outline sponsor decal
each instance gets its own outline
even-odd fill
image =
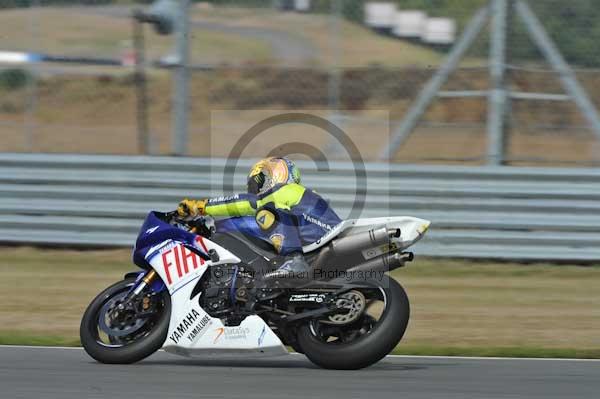
[[[170,286],[186,277],[189,274],[203,265],[204,265],[205,261],[194,253],[182,245],[177,245],[170,248],[166,247],[162,254],[163,267],[167,281],[167,285]]]
[[[251,330],[248,327],[221,327],[216,329],[217,334],[213,340],[213,344],[216,344],[220,339],[231,340],[235,340],[246,339]]]
[[[275,216],[271,211],[262,209],[258,212],[256,216],[256,220],[258,225],[259,225],[262,230],[266,230],[270,229],[273,225],[275,221]]]
[[[226,196],[222,196],[216,197],[209,199],[208,203],[214,204],[215,203],[225,202],[234,201],[240,199],[239,194],[235,194],[237,195]]]
[[[191,342],[200,337],[207,331],[209,326],[212,325],[212,319],[209,315],[205,315],[205,316],[201,318],[187,336],[187,339]]]
[[[147,234],[151,234],[159,228],[159,226],[154,226],[154,227],[147,229],[145,233]]]
[[[217,334],[214,340],[213,339],[213,343],[214,345],[223,334],[225,329],[226,328],[222,327],[216,329],[217,333]]]
[[[306,293],[308,294],[295,294],[290,296],[289,301],[290,302],[311,302],[322,303],[326,297],[326,294],[310,293]]]
[[[260,347],[262,344],[264,340],[266,333],[266,326],[263,326],[261,333],[259,336],[258,341],[258,346]]]
[[[203,236],[198,235],[195,240],[197,244],[199,244],[202,248],[204,251],[204,253],[208,254],[209,252],[208,248],[206,246],[203,238],[201,237]]]
[[[321,221],[320,220],[305,213],[303,213],[303,218],[307,221],[311,223],[315,224],[328,231],[334,230],[332,226]]]
[[[206,315],[202,318],[200,314],[196,309],[192,309],[182,320],[177,327],[173,332],[169,338],[176,344],[184,337],[190,328],[192,329],[187,338],[191,341],[195,337],[202,332],[202,330],[210,324],[212,320],[211,320],[210,316]],[[193,332],[193,336],[191,339],[190,336]]]
[[[390,242],[389,244],[384,244],[378,247],[372,248],[362,251],[363,257],[367,260],[371,259],[384,254],[394,251],[398,249],[398,245],[394,242]]]

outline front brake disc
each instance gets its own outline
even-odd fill
[[[115,312],[117,306],[121,304],[121,300],[125,298],[126,293],[123,293],[110,299],[102,308],[99,315],[98,325],[103,332],[112,337],[122,337],[133,334],[146,324],[148,319],[136,317],[135,311],[128,309],[124,309],[122,315],[116,319],[110,316]]]

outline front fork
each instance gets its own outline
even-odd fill
[[[130,295],[135,296],[139,295],[143,290],[146,287],[151,284],[154,279],[156,278],[157,274],[155,270],[151,269],[150,271],[145,274],[145,275],[137,285],[136,287],[135,284],[133,289],[130,293]]]
[[[161,292],[165,288],[164,284],[154,269],[151,269],[145,272],[140,272],[134,284],[131,288],[126,298],[126,301],[130,300],[134,298],[140,294],[146,287],[150,286],[152,290],[156,293]]]
[[[142,310],[140,310],[136,304],[137,302],[137,298],[146,287],[150,286],[154,293],[158,293],[165,287],[160,278],[157,279],[158,275],[155,270],[151,269],[150,270],[133,273],[129,273],[124,277],[126,279],[137,275],[136,280],[124,298],[118,302],[114,309],[107,314],[112,322],[113,321],[118,318],[120,314],[131,312],[135,313],[136,317],[145,316],[145,312],[151,305],[149,296],[143,298],[141,305]]]

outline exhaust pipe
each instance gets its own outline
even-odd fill
[[[391,271],[398,268],[403,267],[406,262],[411,262],[414,258],[414,254],[411,252],[405,252],[399,253],[397,252],[392,254],[388,254],[370,260],[357,266],[352,267],[347,271],[359,271],[363,272],[376,271]]]
[[[381,246],[390,242],[390,237],[397,237],[400,230],[389,230],[384,227],[378,229],[374,229],[360,233],[347,236],[335,239],[320,252],[316,260],[313,264],[319,268],[324,268],[327,264],[331,263],[330,267],[334,267],[338,264],[353,264],[352,260],[356,260],[356,255],[364,250]]]
[[[382,228],[375,230],[370,230],[365,232],[344,237],[334,240],[330,245],[332,251],[334,256],[342,256],[351,253],[355,253],[367,249],[380,246],[389,242],[389,234],[387,228]]]

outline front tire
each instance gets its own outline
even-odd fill
[[[129,291],[130,287],[134,284],[135,279],[126,279],[109,287],[101,293],[90,303],[83,316],[80,327],[80,340],[86,352],[93,358],[101,363],[114,364],[129,364],[142,360],[160,349],[166,340],[171,312],[171,303],[169,293],[164,291],[160,294],[161,308],[155,319],[150,322],[149,329],[145,335],[125,344],[118,344],[114,337],[110,337],[110,344],[102,343],[99,334],[99,320],[102,310],[109,301],[115,297]],[[119,338],[118,343],[123,342]]]
[[[297,339],[306,356],[314,363],[323,368],[330,369],[350,370],[363,368],[372,365],[390,353],[401,340],[407,327],[410,313],[409,300],[403,288],[399,283],[385,275],[381,281],[369,281],[369,285],[376,286],[382,292],[385,302],[385,307],[380,317],[368,332],[349,342],[329,342],[317,333],[316,321],[304,324],[298,330]]]

